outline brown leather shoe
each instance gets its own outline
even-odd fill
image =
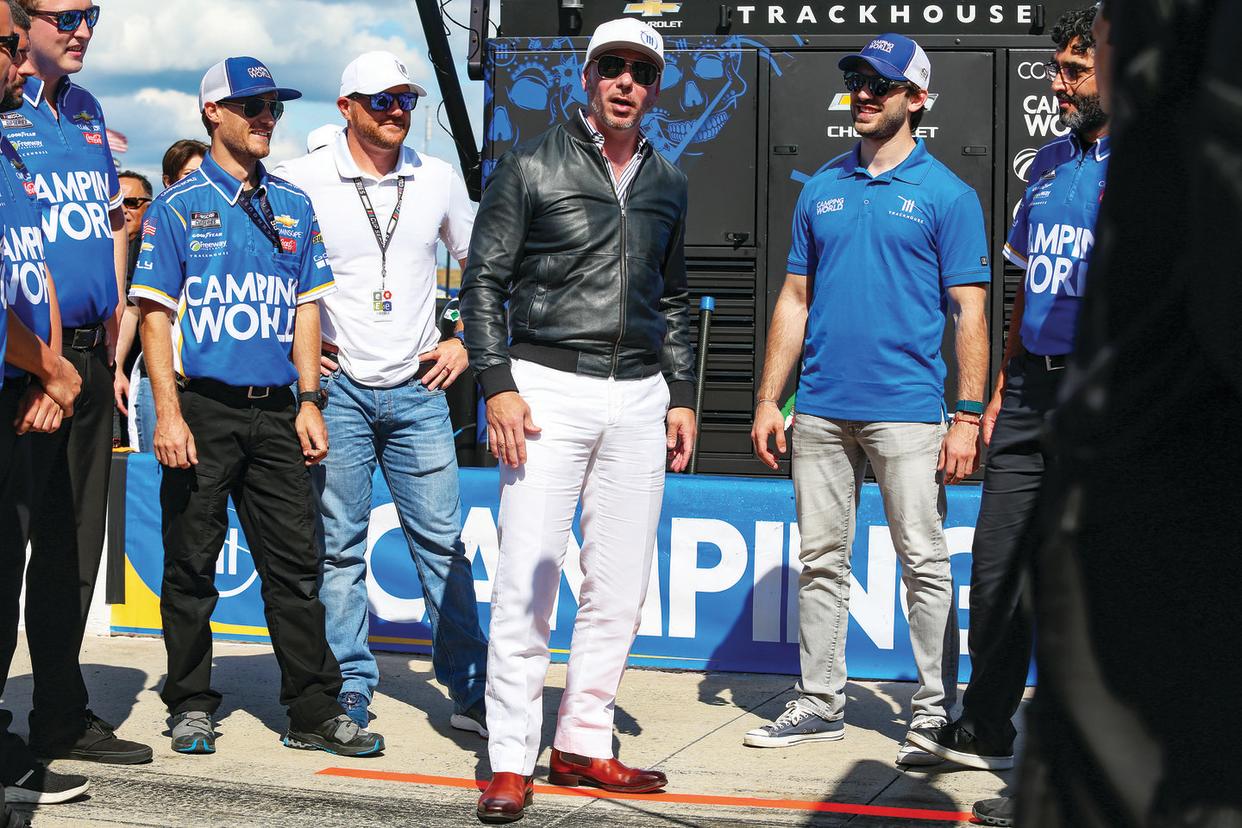
[[[508,823],[523,819],[525,807],[530,806],[533,800],[533,785],[531,779],[520,774],[508,772],[500,772],[494,774],[488,786],[480,797],[477,807],[477,816],[483,823]]]
[[[663,789],[667,784],[667,777],[662,772],[630,768],[614,758],[593,758],[562,752],[553,748],[551,755],[549,780],[552,784],[571,787],[590,785],[614,792],[644,793]]]

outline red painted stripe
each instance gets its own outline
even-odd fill
[[[542,794],[612,800],[633,800],[731,807],[741,807],[836,813],[889,818],[947,822],[972,822],[971,813],[926,809],[875,806],[849,803],[790,800],[727,796],[666,793],[650,794],[613,793],[587,787],[573,788],[535,784],[535,791]],[[319,771],[319,775],[469,789],[484,789],[486,782],[461,778],[349,768],[332,767]]]

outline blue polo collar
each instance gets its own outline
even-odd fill
[[[880,180],[898,179],[911,184],[921,184],[932,165],[932,158],[926,149],[925,142],[920,138],[916,138],[914,148],[902,162],[894,168],[874,178]],[[860,161],[861,141],[854,147],[842,165],[839,174],[840,178],[859,176],[873,178]]]
[[[1094,156],[1095,161],[1103,161],[1107,159],[1111,151],[1109,140],[1109,136],[1106,134],[1097,139],[1095,143],[1086,149],[1086,153]],[[1084,153],[1084,149],[1075,133],[1070,133],[1069,139],[1075,150],[1075,154],[1080,154]]]
[[[221,168],[209,151],[203,158],[200,170],[209,183],[223,196],[230,206],[235,206],[242,191],[244,182],[240,181]],[[269,176],[260,161],[257,166],[259,184],[257,189],[264,189],[267,185]]]
[[[24,81],[23,98],[33,107],[37,109],[44,103],[42,98],[46,83],[43,79],[33,76]],[[70,77],[66,76],[60,82],[56,91],[57,108],[58,112],[61,105],[69,91],[74,85]]]

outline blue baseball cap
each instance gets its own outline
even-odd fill
[[[204,107],[204,103],[260,95],[275,92],[279,101],[293,100],[302,97],[302,92],[289,88],[277,87],[268,68],[259,60],[250,56],[228,57],[211,67],[203,77],[200,85],[199,100],[200,112]]]
[[[900,34],[885,33],[872,40],[861,52],[845,56],[838,63],[839,68],[846,71],[856,67],[858,61],[864,61],[883,77],[893,80],[910,82],[925,90],[930,88],[931,67],[926,52],[913,40]]]

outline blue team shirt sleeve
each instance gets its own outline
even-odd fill
[[[1012,264],[1025,270],[1028,264],[1027,255],[1029,248],[1029,207],[1032,188],[1028,188],[1023,196],[1003,249],[1003,256]]]
[[[799,275],[807,275],[813,271],[815,255],[811,230],[811,218],[808,206],[811,197],[809,184],[803,188],[796,205],[792,222],[792,237],[790,249],[787,259],[787,272]]]
[[[129,295],[133,299],[143,298],[149,299],[176,311],[185,278],[185,250],[186,220],[166,199],[156,199],[144,216],[140,250]]]
[[[310,213],[310,230],[307,236],[309,243],[303,246],[299,279],[297,301],[299,305],[319,299],[334,292],[336,288],[332,271],[328,261],[328,257],[316,216]]]
[[[990,282],[987,239],[982,209],[977,194],[972,190],[959,195],[949,206],[936,229],[936,240],[942,283],[943,287]]]

